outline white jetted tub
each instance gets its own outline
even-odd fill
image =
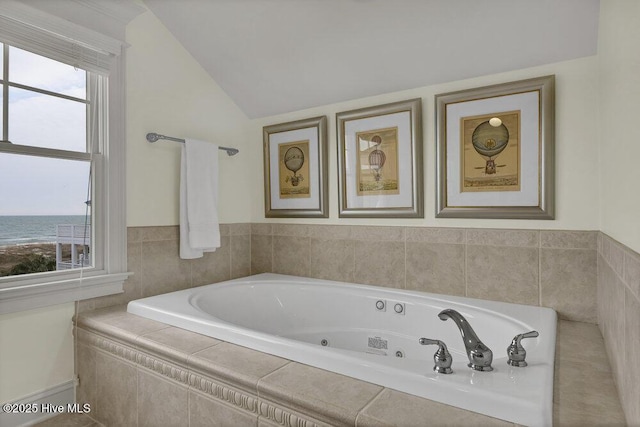
[[[553,309],[329,281],[274,274],[260,274],[253,276],[132,301],[128,306],[128,312],[260,351],[342,374],[400,391],[520,424],[534,426],[551,425],[556,327],[556,313]],[[461,334],[453,320],[441,321],[437,315],[444,309],[454,309],[466,318],[481,341],[493,351],[493,372],[482,372],[470,369]],[[537,330],[540,337],[525,339],[522,343],[526,350],[528,366],[520,368],[507,365],[507,349],[515,335]],[[421,345],[418,340],[422,337],[444,341],[453,357],[452,374],[440,374],[433,371],[436,345]]]

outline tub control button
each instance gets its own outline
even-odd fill
[[[394,306],[394,311],[399,314],[403,314],[405,309],[404,306],[404,304],[398,303],[397,302]]]
[[[386,305],[384,301],[380,300],[379,299],[376,303],[376,308],[381,311],[385,309],[385,305]]]

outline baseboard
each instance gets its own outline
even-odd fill
[[[7,402],[11,404],[25,405],[29,408],[38,410],[37,412],[27,413],[7,413],[0,408],[0,427],[19,427],[30,426],[59,414],[52,411],[47,411],[47,405],[65,405],[75,402],[74,385],[74,381],[70,380],[42,391],[31,394],[18,400]],[[43,411],[43,404],[45,410]]]

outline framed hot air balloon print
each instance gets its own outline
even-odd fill
[[[340,217],[423,217],[422,176],[422,149],[421,98],[344,112],[337,114]]]
[[[473,218],[554,219],[554,75],[531,79],[437,95],[435,99],[437,116],[436,131],[437,145],[437,217]]]
[[[265,217],[328,217],[327,158],[326,116],[307,119],[263,127],[264,161],[265,212]]]

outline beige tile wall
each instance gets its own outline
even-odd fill
[[[221,229],[221,248],[199,259],[182,261],[179,256],[178,226],[152,227],[129,227],[128,232],[128,270],[134,273],[124,284],[124,293],[82,301],[79,312],[121,304],[140,298],[264,272],[270,272],[502,301],[551,307],[557,310],[561,318],[596,323],[597,243],[598,232],[402,227],[271,224],[222,224]],[[613,245],[607,245],[620,277],[624,273],[640,281],[640,269],[623,272],[622,250]]]
[[[596,323],[597,232],[403,227],[278,224],[221,224],[221,248],[199,259],[183,260],[179,258],[178,226],[154,227],[129,227],[128,232],[128,270],[134,273],[124,284],[124,293],[82,301],[79,312],[121,304],[140,298],[264,272],[271,272],[413,290],[551,307],[557,310],[561,318]],[[640,277],[640,270],[629,269],[628,276]],[[617,267],[622,278],[623,263],[619,262]],[[613,245],[609,252],[617,253]]]
[[[181,260],[178,255],[178,226],[128,228],[128,266],[134,275],[125,282],[124,293],[80,302],[80,311],[122,304],[134,299],[263,272],[271,272],[494,300],[552,307],[557,310],[560,318],[599,324],[606,343],[609,358],[628,423],[640,426],[640,334],[640,255],[601,233],[591,231],[510,230],[407,227],[265,224],[232,224],[221,226],[222,244],[220,249],[198,260]],[[87,395],[87,402],[96,398]]]
[[[224,224],[220,226],[221,238],[221,247],[213,253],[205,253],[203,258],[190,260],[179,259],[179,226],[129,227],[127,249],[128,270],[134,274],[124,283],[124,293],[81,301],[79,308],[80,312],[127,303],[136,299],[245,276],[250,274],[250,260],[251,224]]]
[[[640,255],[604,234],[599,232],[597,244],[598,254],[598,284],[597,291],[598,313],[598,323],[605,341],[605,345],[628,425],[640,426]]]
[[[597,265],[596,261],[597,231],[557,231],[359,226],[264,224],[251,224],[251,273],[271,272],[454,295],[533,305],[540,305],[555,308],[563,319],[595,323],[597,319],[596,306]]]

